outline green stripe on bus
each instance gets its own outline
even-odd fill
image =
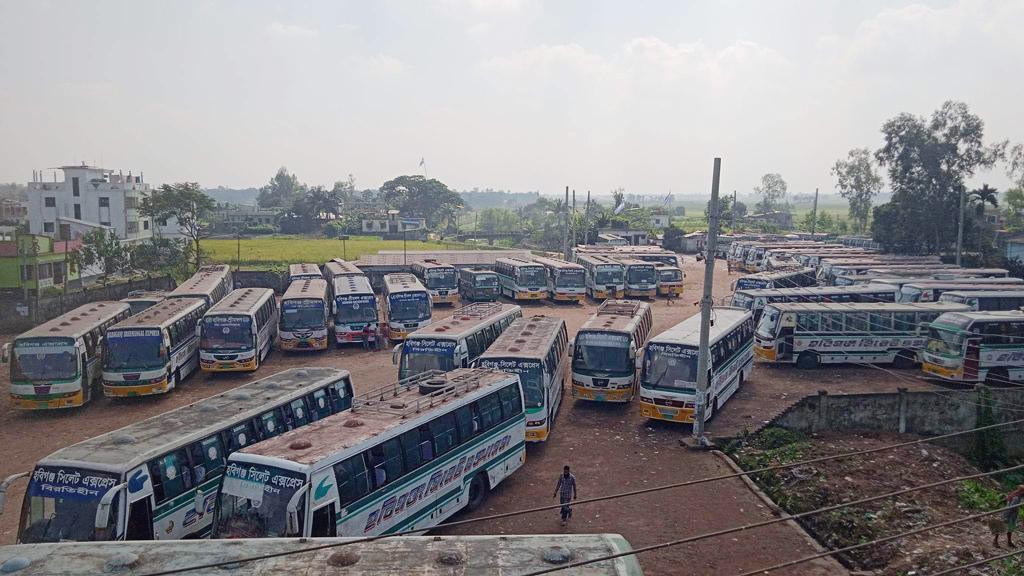
[[[196,489],[190,489],[171,500],[162,504],[158,505],[154,513],[154,522],[163,518],[178,510],[188,504],[194,502]],[[215,492],[222,474],[214,478],[205,482],[198,487],[204,491],[204,500],[206,495],[206,489],[213,485],[213,491]]]

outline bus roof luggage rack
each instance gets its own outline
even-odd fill
[[[496,302],[480,302],[469,304],[452,312],[452,318],[465,319],[467,320],[473,318],[480,319],[495,314],[501,310],[503,304]]]
[[[607,300],[601,304],[596,314],[601,315],[632,316],[636,315],[641,305],[641,302],[632,300]]]
[[[488,370],[475,370],[452,376],[441,370],[430,370],[354,396],[350,411],[354,413],[365,410],[394,414],[403,418],[420,413],[424,410],[446,402],[450,398],[457,397],[480,387],[480,373],[492,372]],[[404,398],[398,398],[414,387],[418,388],[421,395]]]

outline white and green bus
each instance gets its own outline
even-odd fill
[[[922,370],[927,375],[949,381],[968,383],[988,381],[996,385],[1018,384],[1024,377],[1024,312],[1016,311],[971,311],[946,313],[935,319],[929,326],[927,346],[922,353]]]
[[[536,315],[517,319],[506,330],[481,356],[476,366],[517,374],[521,381],[525,398],[527,442],[542,442],[548,440],[562,401],[567,375],[568,356],[567,352],[569,345],[565,320],[551,316]]]
[[[457,269],[452,265],[432,259],[412,263],[412,272],[426,287],[430,294],[433,304],[448,304],[453,305],[457,303],[459,298]]]
[[[299,263],[297,264],[290,264],[287,281],[289,286],[297,280],[302,280],[325,279],[319,267],[313,263]]]
[[[363,331],[368,324],[374,327],[378,325],[379,317],[377,300],[368,278],[360,274],[336,277],[333,286],[333,311],[335,339],[338,344],[357,342],[362,342],[364,338]]]
[[[1024,287],[1013,290],[999,291],[987,290],[978,291],[958,289],[944,292],[937,301],[966,304],[974,311],[1015,311],[1024,309]]]
[[[568,301],[581,302],[585,299],[586,291],[585,269],[579,264],[553,258],[541,257],[534,257],[533,261],[544,266],[546,271],[548,298],[554,301]]]
[[[200,342],[199,346],[200,368],[205,372],[255,371],[270,352],[278,331],[279,318],[277,303],[273,290],[266,288],[242,288],[232,292],[206,312],[200,324]]]
[[[392,341],[402,341],[411,333],[430,324],[432,320],[432,300],[428,291],[412,273],[394,273],[384,275],[384,287],[382,297],[382,321],[385,331],[385,337]]]
[[[972,291],[1011,291],[1024,289],[1024,281],[1016,278],[972,278],[973,282],[962,282],[961,279],[946,281],[931,281],[903,283],[897,296],[897,302],[905,303],[920,302],[931,302],[938,301],[944,292],[953,290]],[[994,280],[1003,280],[1008,282],[991,282]]]
[[[19,543],[78,541],[175,539],[205,536],[210,530],[217,490],[229,454],[244,447],[348,409],[353,397],[349,371],[330,368],[302,368],[287,370],[56,451],[38,462],[32,471],[19,475],[28,477],[28,487],[23,500],[18,538]]]
[[[766,305],[756,329],[754,352],[761,361],[776,363],[795,363],[799,368],[812,369],[823,363],[859,362],[864,363],[892,363],[895,368],[911,368],[918,360],[918,354],[927,342],[927,324],[943,313],[969,310],[966,305],[947,303],[902,304],[898,303],[778,303]]]
[[[577,253],[576,262],[585,268],[586,276],[586,294],[596,300],[623,298],[625,294],[625,269],[621,262],[607,255],[601,254]]]
[[[618,259],[625,269],[625,293],[627,297],[654,298],[657,294],[657,274],[655,263],[631,257]]]
[[[0,547],[0,566],[17,567],[17,576],[98,575],[124,570],[124,574],[147,574],[179,571],[198,576],[213,576],[232,570],[246,574],[308,574],[317,567],[323,567],[322,575],[369,576],[415,574],[420,575],[475,574],[525,574],[552,568],[552,558],[563,558],[577,562],[595,561],[578,570],[565,571],[569,575],[610,576],[643,576],[643,572],[629,542],[618,534],[566,534],[544,535],[409,536],[372,541],[353,538],[323,538],[315,540],[288,538],[73,543],[69,542],[6,546]],[[222,568],[191,570],[195,565],[224,564]],[[596,561],[601,557],[626,554],[610,560]],[[243,563],[236,562],[240,556],[256,558]]]
[[[14,338],[13,342],[3,345],[2,360],[10,366],[10,401],[13,408],[31,410],[60,409],[81,406],[90,401],[94,392],[98,393],[102,380],[101,362],[106,328],[130,317],[130,304],[121,302],[97,301],[79,307],[53,319],[49,320]]]
[[[407,336],[405,341],[395,346],[392,356],[393,363],[398,365],[398,379],[402,380],[429,371],[448,371],[461,367],[469,367],[503,332],[515,320],[522,317],[521,307],[513,304],[491,303],[473,303],[454,311],[452,316],[419,329]]]
[[[196,327],[206,309],[206,301],[196,298],[175,298],[166,300],[107,329],[103,368],[103,391],[105,396],[114,398],[155,395],[167,393],[196,371],[199,363]]]
[[[883,284],[866,284],[851,286],[838,286],[738,290],[732,295],[731,306],[749,310],[753,313],[755,324],[760,318],[764,307],[768,304],[787,302],[803,302],[807,303],[828,302],[842,303],[851,302],[865,303],[878,302],[894,302],[899,289],[895,286]]]
[[[525,416],[518,375],[483,369],[458,369],[449,373],[430,372],[356,396],[350,411],[231,454],[220,489],[213,537],[220,538],[371,536],[395,532],[428,530],[462,509],[475,509],[485,500],[487,493],[520,468],[525,460]]]
[[[280,302],[279,345],[282,350],[298,351],[303,350],[326,350],[329,346],[329,333],[334,324],[331,318],[331,306],[327,282],[321,278],[316,279],[300,279],[292,282],[282,297]]]
[[[167,292],[156,290],[151,291],[140,290],[129,292],[128,296],[119,301],[127,303],[131,306],[131,314],[137,314],[154,305],[164,300],[167,296]]]
[[[545,267],[538,263],[516,258],[497,258],[495,262],[494,269],[498,276],[501,288],[501,294],[513,300],[544,300],[547,296],[547,275]]]
[[[606,300],[578,331],[570,350],[572,357],[571,373],[573,397],[593,401],[626,403],[631,401],[636,391],[637,377],[635,359],[638,350],[644,346],[653,328],[653,317],[650,305],[644,302],[629,300]]]
[[[698,401],[703,402],[705,407],[705,420],[710,419],[750,376],[753,368],[753,336],[755,324],[751,313],[745,309],[732,307],[714,307],[714,324],[710,327],[709,340],[710,353],[708,365],[709,374],[707,394],[701,399],[697,394],[698,360],[700,328],[700,314],[696,314],[658,335],[651,338],[638,359],[641,368],[640,385],[640,403],[641,415],[648,418],[687,423],[694,423]]]
[[[459,270],[459,290],[462,298],[472,302],[484,301],[493,302],[499,298],[501,290],[498,275],[492,270],[476,267],[467,267]]]
[[[200,298],[206,302],[207,307],[211,307],[233,290],[233,277],[229,265],[208,265],[200,267],[198,271],[185,281],[167,294],[167,298]]]

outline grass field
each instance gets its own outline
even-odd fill
[[[345,252],[341,240],[313,237],[291,236],[269,236],[255,238],[243,238],[237,245],[235,239],[208,239],[201,242],[204,257],[215,263],[235,264],[237,260],[244,268],[282,268],[292,263],[307,262],[321,264],[335,257],[346,257],[353,261],[365,254],[375,254],[381,249],[402,250],[403,240],[382,240],[378,237],[353,237],[346,241]],[[408,250],[453,249],[463,247],[462,245],[408,240]]]

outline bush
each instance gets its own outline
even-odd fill
[[[247,235],[259,235],[274,234],[277,230],[274,226],[266,224],[258,225],[246,227],[243,232]]]
[[[973,510],[986,511],[996,510],[1004,506],[1005,502],[1004,496],[998,491],[988,487],[977,480],[966,480],[960,484],[957,490],[957,495],[959,503],[966,508]]]

